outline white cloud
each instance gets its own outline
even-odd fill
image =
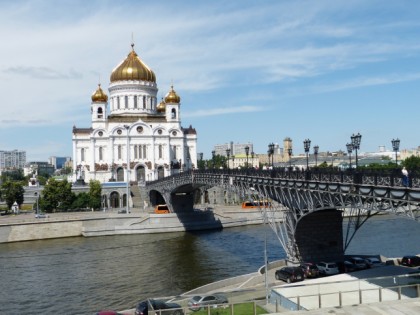
[[[224,108],[215,108],[203,110],[191,111],[187,113],[183,114],[183,116],[187,118],[190,117],[201,117],[214,116],[230,114],[241,113],[245,113],[256,112],[265,111],[266,109],[262,107],[252,106],[238,106],[240,107]]]

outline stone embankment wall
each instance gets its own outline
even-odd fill
[[[260,211],[243,211],[233,207],[206,211],[200,210],[190,213],[174,214],[158,214],[135,211],[129,214],[120,214],[116,212],[94,212],[66,214],[62,213],[54,213],[45,218],[35,219],[33,214],[18,215],[13,217],[0,219],[0,243],[45,239],[66,237],[115,235],[121,234],[164,233],[191,230],[213,229],[263,223]]]

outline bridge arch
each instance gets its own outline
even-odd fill
[[[258,198],[268,198],[272,200],[270,208],[260,209],[262,215],[270,225],[287,254],[290,261],[297,262],[303,259],[316,258],[310,249],[317,246],[321,248],[328,245],[335,249],[323,251],[322,257],[326,259],[338,257],[344,253],[349,243],[356,232],[368,218],[379,213],[384,213],[404,214],[416,220],[420,220],[420,177],[412,179],[413,187],[409,189],[400,185],[400,181],[394,179],[394,174],[361,174],[353,171],[345,172],[330,170],[313,172],[303,171],[292,171],[283,169],[267,170],[215,170],[195,170],[173,175],[147,184],[146,189],[154,189],[160,191],[166,200],[177,206],[184,201],[175,199],[181,195],[193,192],[196,187],[221,187],[223,191],[227,191],[238,194],[243,198],[251,197],[251,193]],[[321,227],[319,221],[323,217],[328,217],[328,221],[333,225],[336,240],[327,240],[324,235],[316,230],[328,231],[327,227]],[[344,241],[343,237],[342,216],[344,212],[350,217]],[[317,243],[311,243],[306,240],[305,228],[315,230],[312,234],[313,239],[318,237]],[[275,213],[282,213],[284,222],[275,222]],[[192,209],[194,197],[190,197],[189,201]]]

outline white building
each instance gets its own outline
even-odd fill
[[[197,136],[196,131],[193,127],[185,128],[181,127],[181,107],[180,98],[172,87],[159,104],[157,100],[158,91],[155,74],[137,55],[132,44],[132,49],[126,58],[111,72],[109,88],[109,97],[101,88],[100,84],[92,96],[91,109],[91,127],[85,128],[73,127],[73,153],[74,169],[73,180],[83,179],[87,182],[92,179],[102,182],[113,181],[127,181],[126,165],[129,165],[128,177],[130,181],[137,182],[154,180],[181,171],[197,167]]]

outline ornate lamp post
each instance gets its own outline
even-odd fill
[[[395,151],[395,158],[396,166],[398,166],[397,154],[399,149],[400,144],[400,140],[398,138],[396,139],[392,139],[392,143],[393,151]]]
[[[249,148],[250,150],[249,146],[247,146],[245,147],[246,161],[246,167],[248,170],[248,162]]]
[[[130,213],[129,212],[129,208],[130,186],[130,163],[129,158],[130,160],[129,152],[130,154],[129,145],[129,127],[128,125],[124,125],[125,130],[126,128],[127,134],[127,145],[126,143],[127,149],[126,174],[127,178],[127,182],[126,201],[126,214]]]
[[[251,153],[252,165],[253,168],[254,166],[254,158],[255,154],[253,150]]]
[[[291,160],[292,152],[292,148],[288,148],[287,151],[288,151],[289,159],[289,165],[291,169]]]
[[[229,165],[230,153],[230,149],[226,149],[227,161],[227,169],[229,169]]]
[[[309,167],[309,153],[311,141],[309,139],[305,139],[304,142],[304,148],[306,155],[307,168],[306,168],[308,171]]]
[[[213,169],[215,168],[215,151],[214,150],[210,153],[212,153],[212,157]]]
[[[188,156],[186,159],[186,170],[189,170],[190,169],[190,165],[189,167],[190,163],[190,159]]]
[[[271,155],[271,167],[273,167],[274,162],[273,164],[274,148],[274,143],[271,143],[268,145],[269,149],[269,159]]]
[[[319,147],[320,146],[316,145],[312,148],[314,149],[315,163],[315,167],[317,167],[317,158],[319,150]]]
[[[361,138],[362,136],[359,132],[356,136],[354,133],[351,137],[351,142],[355,151],[356,168],[357,170],[358,164],[358,151],[360,148]]]
[[[351,143],[347,143],[346,145],[348,154],[349,155],[349,159],[350,169],[352,168],[351,157],[351,156],[353,149],[353,145]]]
[[[202,166],[203,156],[203,152],[201,152],[199,153],[200,163],[200,167],[197,168],[204,168],[203,164]]]

